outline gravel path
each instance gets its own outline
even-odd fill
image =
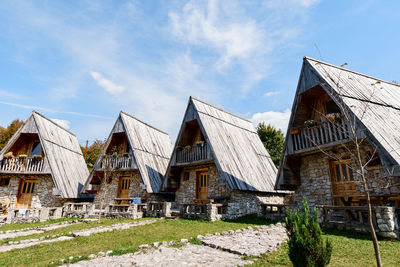
[[[88,261],[82,261],[68,266],[80,267],[101,266],[139,266],[143,267],[152,266],[166,266],[170,267],[187,266],[216,266],[220,267],[231,266],[241,266],[252,263],[252,261],[242,260],[240,256],[206,246],[188,244],[179,248],[171,247],[167,247],[163,245],[156,249],[151,249],[138,252],[134,254],[126,254],[121,256],[103,257]]]

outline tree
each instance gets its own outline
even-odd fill
[[[0,149],[1,151],[15,133],[19,128],[23,125],[24,121],[18,119],[14,119],[6,128],[0,126]]]
[[[89,170],[91,170],[95,164],[97,160],[97,159],[101,152],[104,146],[104,143],[106,142],[97,139],[89,146],[88,147],[86,157],[86,163]],[[81,146],[82,153],[84,154],[85,152],[85,147]]]
[[[309,207],[305,197],[303,197],[302,204],[302,211],[291,210],[287,210],[285,221],[286,222],[285,226],[287,230],[289,239],[288,241],[289,253],[288,251],[289,257],[292,262],[294,267],[323,267],[329,264],[332,252],[332,246],[330,240],[322,240],[322,232],[319,225],[316,208],[314,206],[313,216],[310,216]]]
[[[276,128],[269,124],[266,126],[264,122],[258,124],[256,128],[258,134],[263,144],[267,150],[270,155],[272,160],[277,168],[278,168],[280,163],[282,152],[283,154],[284,142],[284,136],[281,130]]]

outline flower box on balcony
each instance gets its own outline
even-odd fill
[[[318,124],[316,121],[312,120],[308,120],[304,122],[304,126],[307,128],[311,128],[319,125]]]
[[[301,131],[298,129],[291,129],[290,132],[290,134],[295,135],[293,134],[297,134]]]

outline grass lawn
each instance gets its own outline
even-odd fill
[[[74,224],[64,227],[53,230],[43,232],[43,233],[28,235],[30,236],[22,236],[14,238],[9,238],[1,240],[0,241],[0,245],[4,245],[10,241],[18,241],[22,240],[39,238],[43,236],[49,236],[61,234],[68,234],[68,232],[84,229],[88,229],[97,227],[113,225],[113,224],[122,223],[127,223],[137,221],[137,220],[123,218],[115,219],[107,219],[105,218],[101,220],[101,224],[96,221],[88,221],[90,222],[83,221],[80,223]],[[148,219],[152,219],[150,218],[145,218]],[[142,220],[144,219],[140,219],[138,220]]]
[[[0,226],[0,231],[17,230],[34,227],[46,225],[48,225],[65,221],[72,221],[77,219],[75,218],[59,218],[61,219],[57,219],[49,220],[44,222],[28,223],[21,223],[11,224],[7,224]]]
[[[230,222],[225,221],[211,222],[195,220],[175,219],[177,220],[161,220],[153,224],[135,227],[125,230],[95,234],[88,237],[79,237],[69,241],[49,243],[27,248],[9,251],[10,252],[0,253],[0,266],[46,266],[53,262],[73,256],[84,256],[101,251],[114,250],[116,255],[136,251],[141,244],[151,244],[152,242],[163,241],[179,240],[183,238],[195,237],[200,234],[212,233],[242,228],[250,226],[265,224],[265,221],[252,217]]]
[[[324,229],[324,238],[328,238],[332,241],[333,251],[329,266],[363,266],[376,266],[373,245],[369,234],[362,234],[329,229]],[[396,240],[380,240],[381,255],[383,266],[400,266],[400,241]],[[288,248],[286,244],[283,244],[279,250],[271,254],[266,255],[261,259],[257,260],[252,266],[292,266],[292,265],[287,254]]]

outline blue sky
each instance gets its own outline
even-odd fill
[[[264,121],[285,129],[297,83],[303,56],[308,56],[339,65],[347,62],[350,69],[390,81],[400,81],[400,34],[399,1],[322,1],[314,0],[254,1],[232,1],[10,1],[1,3],[0,12],[0,125],[6,126],[15,118],[25,119],[34,109],[66,126],[77,135],[80,143],[97,138],[105,139],[121,109],[169,133],[174,140],[179,128],[189,96],[193,95],[255,122]]]

